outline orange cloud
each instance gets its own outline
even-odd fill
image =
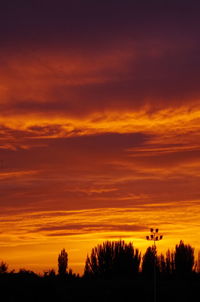
[[[195,136],[198,133],[199,127],[200,109],[198,107],[191,111],[190,107],[184,107],[175,110],[169,109],[162,110],[149,114],[147,108],[137,112],[106,112],[102,115],[101,113],[96,113],[85,118],[79,118],[81,119],[66,117],[53,117],[49,118],[44,116],[39,117],[33,114],[5,117],[0,117],[0,122],[3,126],[1,131],[4,133],[5,137],[7,136],[11,139],[15,137],[20,138],[20,132],[26,137],[34,138],[47,137],[54,138],[84,135],[89,135],[105,133],[135,133],[139,132],[162,135],[166,135],[167,140],[168,139],[177,135],[190,133]]]

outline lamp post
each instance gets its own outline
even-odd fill
[[[154,243],[154,302],[158,301],[157,300],[156,289],[157,285],[156,278],[156,241],[159,241],[163,239],[163,235],[161,235],[159,234],[159,230],[158,228],[154,229],[152,227],[150,230],[150,235],[145,238],[149,241],[153,241]]]

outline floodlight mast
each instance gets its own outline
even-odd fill
[[[154,247],[156,253],[156,240],[157,241],[159,241],[163,239],[163,235],[161,235],[159,234],[159,230],[157,227],[156,229],[152,228],[151,227],[150,232],[151,233],[148,237],[147,235],[146,238],[148,241],[153,241],[154,243]],[[158,301],[157,300],[156,289],[157,284],[156,279],[156,254],[154,256],[154,302]]]
[[[161,235],[159,234],[159,230],[158,228],[156,229],[151,228],[150,231],[151,235],[150,233],[150,236],[146,236],[146,239],[150,241],[153,241],[154,243],[155,248],[156,246],[155,242],[158,241],[162,240],[163,239],[163,235]]]

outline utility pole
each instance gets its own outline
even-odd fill
[[[161,235],[159,234],[159,230],[158,228],[156,229],[151,228],[150,231],[150,235],[145,238],[149,241],[153,241],[154,243],[153,248],[154,246],[154,302],[157,302],[157,287],[156,270],[156,241],[159,241],[163,239],[163,235]]]

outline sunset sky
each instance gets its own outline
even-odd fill
[[[181,239],[195,247],[196,253],[200,248],[200,17],[200,2],[193,0],[137,0],[19,0],[1,1],[0,9],[0,259],[8,263],[10,269],[27,268],[38,272],[57,267],[57,257],[61,249],[65,248],[69,255],[69,266],[76,272],[82,273],[86,256],[95,245],[107,240],[123,239],[131,242],[144,253],[149,244],[145,239],[150,227],[158,227],[165,238],[157,245],[160,252],[173,248]]]

